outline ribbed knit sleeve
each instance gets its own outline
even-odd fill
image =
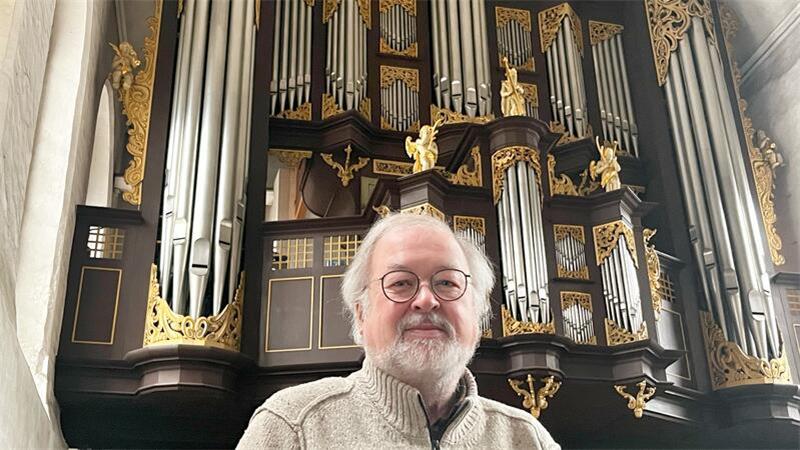
[[[236,447],[237,450],[260,449],[268,448],[269,449],[301,449],[299,432],[281,417],[265,409],[259,409],[251,419],[247,428],[243,436]]]

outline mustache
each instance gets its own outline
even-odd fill
[[[446,333],[449,338],[453,338],[455,335],[455,330],[452,324],[438,313],[434,312],[429,312],[427,313],[410,313],[404,316],[397,324],[397,335],[402,336],[403,332],[411,328],[424,324],[430,324],[440,329]]]

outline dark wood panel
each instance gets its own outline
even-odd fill
[[[351,347],[356,345],[350,335],[350,323],[344,313],[344,305],[339,291],[343,275],[323,275],[320,279],[320,314],[319,325],[320,333],[318,345],[320,349],[344,347]]]
[[[314,277],[271,278],[268,283],[266,313],[265,352],[294,351],[307,351],[312,349],[312,333],[314,294]]]
[[[81,276],[78,291],[78,297],[71,339],[73,343],[111,345],[114,341],[114,335],[116,324],[122,275],[122,269],[100,267],[84,266],[81,271]]]

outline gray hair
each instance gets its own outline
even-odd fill
[[[356,343],[361,344],[361,330],[356,315],[356,305],[360,305],[365,312],[368,310],[368,290],[370,279],[370,262],[375,247],[379,240],[390,232],[397,229],[406,229],[413,226],[420,226],[443,231],[454,238],[465,255],[471,277],[470,285],[476,312],[476,321],[478,325],[491,317],[490,295],[495,283],[495,276],[492,264],[484,252],[468,240],[454,234],[447,224],[435,218],[425,215],[393,213],[374,223],[363,239],[342,280],[341,291],[345,312],[351,323],[351,335]]]

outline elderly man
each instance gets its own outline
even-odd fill
[[[343,280],[342,296],[351,317],[354,340],[363,345],[366,355],[362,369],[345,378],[328,378],[283,390],[275,394],[256,410],[238,448],[280,447],[285,448],[530,448],[555,449],[559,448],[542,425],[526,412],[479,396],[474,378],[466,368],[480,340],[480,320],[492,313],[488,300],[494,281],[491,263],[474,245],[455,236],[446,224],[428,216],[397,214],[378,221],[366,235]]]

